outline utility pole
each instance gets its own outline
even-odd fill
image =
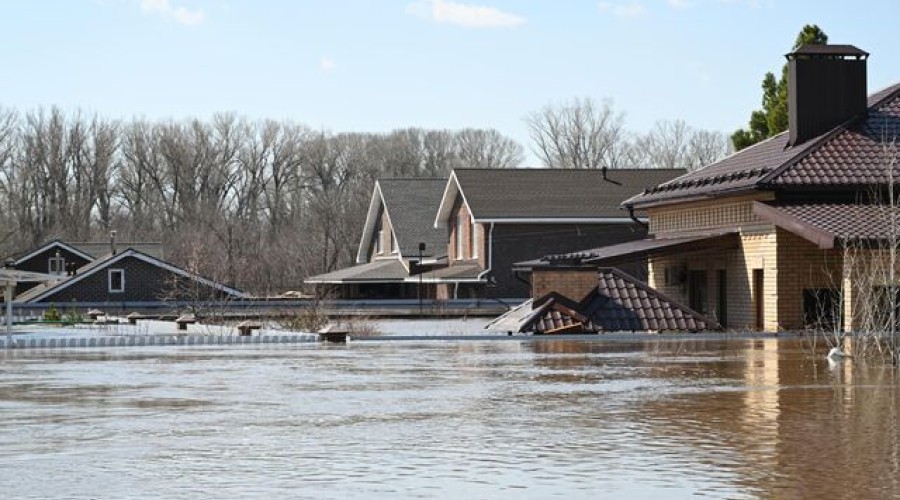
[[[423,254],[426,248],[426,244],[424,242],[420,242],[418,246],[419,252],[419,259],[417,264],[418,270],[417,268],[419,281],[417,292],[418,297],[419,301],[419,314],[421,318],[423,311],[422,283],[422,275],[423,271],[422,268]]]

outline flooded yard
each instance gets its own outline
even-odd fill
[[[488,341],[359,342],[343,346],[308,345],[167,347],[94,350],[0,352],[0,480],[5,498],[500,498],[677,498],[696,494],[716,498],[888,498],[900,495],[900,393],[894,371],[844,363],[832,367],[795,340],[635,341],[623,342],[517,339]]]

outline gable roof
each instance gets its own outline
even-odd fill
[[[238,298],[246,298],[247,296],[244,292],[221,284],[190,272],[134,249],[129,248],[119,253],[93,261],[81,267],[77,272],[76,276],[67,277],[65,276],[56,281],[48,282],[25,292],[14,299],[18,302],[35,302],[61,291],[126,258],[133,257],[155,266],[213,288]]]
[[[722,328],[718,324],[635,278],[615,268],[600,268],[598,272],[598,284],[578,303],[557,293],[552,293],[534,302],[538,305],[533,312],[522,324],[520,331],[531,330],[544,333],[561,332],[606,332],[627,331],[692,332]]]
[[[683,169],[536,169],[454,169],[446,187],[435,222],[435,227],[446,227],[458,193],[467,205],[475,222],[520,222],[535,221],[560,222],[611,222],[618,219],[630,219],[628,214],[621,209],[621,201],[647,188],[669,180],[684,173]]]
[[[54,248],[59,248],[64,249],[86,260],[90,261],[95,259],[95,257],[72,245],[65,243],[58,239],[54,239],[45,243],[34,249],[22,253],[14,257],[13,265],[16,266],[33,258],[38,255]]]
[[[419,243],[426,243],[424,257],[438,257],[446,254],[448,242],[448,232],[433,227],[432,220],[440,202],[447,179],[443,178],[388,178],[377,180],[373,192],[357,255],[357,264],[366,262],[382,205],[391,223],[401,257],[418,258],[419,252]]]
[[[888,164],[885,160],[885,146],[900,136],[900,84],[895,84],[868,97],[868,111],[866,117],[857,117],[797,146],[788,146],[789,132],[784,132],[733,154],[725,159],[661,184],[625,201],[624,205],[637,207],[716,196],[759,189],[776,189],[784,187],[860,187],[890,183]]]
[[[399,259],[381,259],[370,262],[306,278],[303,282],[311,284],[333,284],[356,283],[375,283],[402,282],[409,276],[409,272]]]

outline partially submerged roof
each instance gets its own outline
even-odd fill
[[[621,202],[627,198],[684,173],[682,169],[534,169],[455,169],[447,183],[434,224],[438,227],[446,227],[458,193],[468,206],[475,222],[525,222],[536,221],[559,222],[608,222],[614,220],[629,220],[629,214],[621,209]]]
[[[663,183],[625,201],[624,205],[638,207],[704,198],[739,192],[787,187],[798,188],[862,187],[895,182],[898,151],[894,144],[900,133],[900,84],[896,84],[869,96],[867,115],[853,119],[794,147],[788,145],[789,133],[785,132],[737,152],[718,162]]]
[[[441,200],[447,180],[446,178],[387,178],[376,181],[357,255],[357,263],[366,262],[382,206],[391,223],[401,256],[405,258],[419,258],[419,243],[425,243],[424,257],[439,257],[447,254],[448,236],[446,231],[435,228],[432,222]]]
[[[615,268],[603,268],[598,271],[598,285],[578,303],[555,292],[535,301],[536,306],[533,312],[522,324],[520,331],[532,331],[540,333],[615,332],[625,331],[648,332],[695,332],[720,329],[718,324],[631,276]]]
[[[392,258],[374,261],[307,278],[304,282],[312,284],[338,284],[361,283],[380,283],[401,282],[409,276],[409,272],[399,259]]]
[[[55,238],[35,248],[22,252],[13,257],[13,264],[18,265],[42,253],[55,248],[63,249],[84,259],[90,261],[111,254],[111,242],[65,242]],[[163,245],[159,242],[117,242],[116,247],[120,249],[131,248],[159,259],[163,259]]]

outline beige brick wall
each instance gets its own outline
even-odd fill
[[[551,292],[556,292],[575,301],[581,301],[597,284],[597,268],[535,268],[532,272],[532,297],[538,299]]]
[[[744,225],[754,225],[765,223],[752,213],[752,201],[771,199],[771,193],[760,193],[755,195],[737,196],[724,200],[722,199],[684,203],[648,209],[650,234],[661,235],[715,229],[732,228]]]
[[[778,302],[778,318],[781,329],[800,329],[804,327],[803,308],[803,290],[811,288],[841,288],[842,256],[838,250],[822,250],[812,243],[789,232],[779,228],[777,232],[778,252],[778,287],[779,291]]]
[[[723,251],[697,252],[681,255],[651,256],[649,260],[649,285],[688,305],[687,281],[665,284],[665,268],[670,267],[688,271],[699,270],[707,271],[707,284],[708,294],[707,315],[718,320],[722,315],[718,309],[718,290],[717,271],[722,270],[726,271],[727,309],[727,325],[729,330],[750,330],[755,328],[755,309],[753,283],[753,269],[763,269],[764,328],[772,332],[778,329],[777,257],[775,228],[770,226],[758,226],[740,233],[740,248]]]

